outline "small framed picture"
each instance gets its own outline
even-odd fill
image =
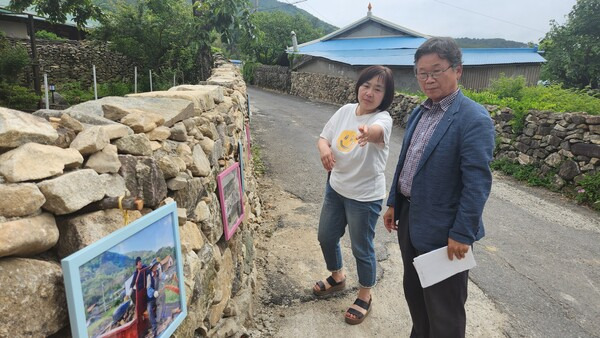
[[[242,195],[245,190],[244,179],[244,160],[243,151],[244,149],[242,143],[242,139],[238,140],[238,158],[240,165],[240,177],[241,181]]]
[[[180,243],[176,203],[170,203],[150,213],[81,250],[61,260],[64,277],[70,323],[73,337],[169,337],[181,323],[187,314],[184,290],[183,262]]]
[[[247,151],[247,158],[249,162],[251,159],[251,145],[250,128],[249,123],[247,123],[245,124],[245,128]]]
[[[244,207],[243,202],[240,169],[239,163],[236,162],[217,176],[217,186],[221,208],[225,239],[229,240],[243,219],[244,213]]]

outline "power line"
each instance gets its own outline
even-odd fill
[[[448,3],[438,0],[432,0],[435,2],[443,4],[452,7],[465,11],[485,17],[502,22],[516,26],[527,29],[543,33],[547,33],[546,32],[541,30],[526,26],[506,20],[498,18],[488,15],[481,13],[465,8],[461,7]]]

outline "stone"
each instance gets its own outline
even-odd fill
[[[30,142],[45,144],[53,144],[58,137],[58,134],[51,124],[42,118],[26,113],[6,108],[0,107],[0,148],[16,148]]]
[[[68,316],[66,296],[63,280],[63,274],[60,264],[55,262],[24,258],[2,258],[0,262],[0,284],[2,288],[0,295],[0,318],[2,318],[2,325],[0,325],[0,337],[45,337],[50,336],[58,331],[68,323]]]
[[[120,122],[130,127],[136,133],[144,133],[149,132],[156,128],[164,123],[164,119],[161,115],[134,109],[131,113],[122,118]]]
[[[70,145],[75,138],[76,138],[77,134],[74,130],[66,128],[63,127],[59,125],[56,130],[58,134],[58,137],[52,145],[62,148],[69,148]]]
[[[526,165],[533,164],[535,161],[532,157],[521,153],[518,157],[518,162],[522,165]]]
[[[592,158],[600,158],[600,145],[592,144],[576,143],[578,144],[575,144],[571,145],[571,152],[575,155],[579,155],[586,156]]]
[[[198,223],[200,222],[204,222],[208,221],[211,215],[210,210],[206,202],[202,201],[200,202],[199,202],[194,210],[193,214],[192,219],[193,220]]]
[[[69,147],[77,150],[83,155],[88,155],[97,152],[101,150],[110,143],[110,140],[104,129],[98,126],[93,126],[86,129],[77,135],[77,136],[73,141]]]
[[[544,161],[546,163],[550,166],[554,168],[558,167],[558,166],[562,161],[562,157],[560,154],[556,153],[553,153],[549,155]]]
[[[164,98],[173,99],[182,99],[190,101],[193,103],[196,116],[201,114],[202,112],[210,110],[215,107],[215,102],[213,97],[210,91],[197,90],[193,91],[156,91],[125,95],[128,97]]]
[[[204,138],[198,142],[207,156],[211,156],[213,149],[215,145],[215,142],[211,139],[207,137]]]
[[[223,88],[224,87],[212,85],[180,85],[171,88],[167,91],[194,91],[207,92],[210,97],[212,97],[215,103],[218,104],[226,100],[225,99]]]
[[[178,173],[176,177],[172,178],[167,181],[167,186],[169,190],[174,191],[180,190],[186,188],[187,186],[187,182],[191,177],[185,173],[181,172],[183,173]]]
[[[213,304],[210,308],[208,314],[208,320],[211,326],[212,327],[216,325],[223,316],[223,311],[227,305],[231,297],[232,283],[230,282],[234,279],[235,273],[232,254],[230,249],[226,248],[223,254],[222,261],[220,265],[220,268],[217,273],[215,295],[220,295],[220,300],[215,305],[215,301],[213,298]]]
[[[566,185],[566,181],[558,175],[554,175],[553,182],[552,180],[552,185],[555,189],[559,190],[560,189]]]
[[[559,169],[558,175],[562,178],[568,181],[573,179],[573,178],[581,173],[577,164],[577,163],[571,160],[566,160],[568,161],[563,162]]]
[[[163,141],[169,138],[171,134],[171,131],[169,127],[164,126],[160,126],[147,133],[148,138],[152,141]]]
[[[98,174],[109,173],[117,173],[121,165],[121,164],[118,158],[117,150],[117,146],[110,144],[108,144],[102,151],[92,154],[86,162],[84,166],[85,168],[89,168],[95,170]]]
[[[64,149],[54,146],[44,145],[36,143],[28,143],[0,155],[0,174],[5,177],[8,182],[19,182],[43,179],[62,173],[65,168],[75,168],[80,166],[83,162],[83,157],[76,149]]]
[[[199,176],[204,177],[208,176],[211,172],[211,166],[209,161],[201,146],[196,144],[193,149],[193,155],[192,153],[193,162],[189,168],[194,176]]]
[[[115,231],[125,226],[123,214],[121,210],[117,209],[108,209],[71,217],[60,218],[57,222],[60,234],[60,240],[56,247],[59,258],[63,258],[105,237]],[[128,215],[129,221],[132,222],[142,217],[142,214],[138,211],[133,211],[129,210]]]
[[[119,153],[144,156],[150,156],[152,153],[152,149],[149,138],[145,134],[136,134],[132,135],[129,135],[116,140],[114,144],[116,145]]]
[[[141,197],[144,201],[144,206],[151,208],[157,207],[162,200],[167,196],[167,187],[164,176],[155,159],[148,157],[138,157],[130,155],[119,155],[119,159],[122,165],[118,173],[125,179],[125,183],[132,196]],[[181,207],[180,200],[175,199]],[[144,134],[135,134],[139,136]]]
[[[180,171],[180,169],[178,165],[172,158],[173,157],[166,155],[168,156],[164,156],[157,160],[158,165],[161,170],[163,173],[165,179],[169,179],[177,176]]]
[[[93,202],[100,200],[105,196],[106,190],[101,178],[93,169],[83,169],[64,174],[56,178],[48,180],[38,183],[38,187],[45,197],[46,201],[42,208],[51,212],[57,215],[62,215],[74,212]]]
[[[117,174],[101,174],[101,179],[103,180],[106,191],[106,196],[111,197],[116,197],[129,195],[129,192],[126,187],[124,178]]]
[[[100,126],[105,132],[110,140],[118,139],[129,135],[133,135],[134,133],[132,129],[127,126],[120,124],[113,124],[109,125]]]
[[[214,123],[211,122],[207,124],[203,124],[199,126],[198,127],[204,136],[209,138],[215,141],[219,138],[219,134]]]
[[[595,115],[597,116],[587,116],[585,122],[590,125],[600,125],[600,115]]]
[[[110,104],[102,104],[101,108],[103,112],[103,116],[106,118],[116,122],[120,122],[123,118],[129,114],[131,113],[128,109],[124,109],[118,106],[117,106]]]
[[[36,216],[0,223],[0,257],[15,255],[18,256],[30,256],[44,252],[55,246],[59,238],[59,232],[53,215],[49,213],[43,213]]]
[[[162,148],[162,144],[160,142],[156,141],[150,141],[150,145],[152,152],[154,152]]]
[[[176,201],[178,206],[186,209],[188,213],[187,217],[191,218],[196,207],[203,197],[207,196],[207,191],[205,187],[200,178],[193,178],[187,181],[187,185],[184,189],[180,189],[174,192],[172,197]]]
[[[195,115],[193,102],[192,104],[189,100],[146,97],[105,97],[98,100],[88,101],[71,107],[64,111],[80,120],[75,115],[79,117],[94,116],[100,121],[104,120],[109,121],[101,124],[113,124],[116,123],[104,117],[105,113],[102,106],[106,105],[116,107],[126,112],[132,109],[138,109],[147,112],[159,114],[164,117],[165,121],[164,125],[169,127],[180,121],[193,117]],[[90,123],[93,124],[99,124],[101,123]]]
[[[84,128],[83,124],[69,115],[67,114],[62,114],[60,120],[60,124],[64,127],[68,129],[72,130],[78,133],[84,130]]]
[[[63,113],[62,110],[50,109],[40,109],[30,114],[47,120],[51,119],[49,118],[51,117],[60,118]]]
[[[183,226],[187,221],[187,210],[184,208],[177,208],[178,224],[179,226]]]
[[[31,183],[26,183],[22,184],[0,184],[0,196],[5,197],[0,199],[0,216],[9,217],[20,217],[30,215],[39,210],[45,202],[45,198],[36,185]],[[2,246],[0,244],[0,250],[2,250]],[[0,241],[2,240],[2,236],[0,236]]]
[[[202,234],[200,230],[196,224],[188,221],[180,228],[181,236],[181,240],[182,250],[186,251],[191,250],[200,250],[204,244],[204,240]]]
[[[183,142],[187,141],[187,131],[184,124],[180,122],[171,127],[170,130],[170,134],[169,139],[176,141]]]
[[[589,131],[592,133],[596,134],[600,134],[600,124],[598,125],[589,125]]]

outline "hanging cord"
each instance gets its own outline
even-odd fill
[[[129,221],[128,211],[124,209],[122,205],[122,201],[125,196],[123,195],[118,197],[118,206],[119,208],[122,212],[123,213],[124,225],[128,225]]]

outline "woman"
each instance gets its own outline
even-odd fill
[[[323,166],[329,173],[319,225],[318,237],[327,267],[331,274],[328,278],[315,284],[312,292],[319,297],[327,296],[345,288],[345,279],[339,242],[348,224],[352,249],[356,262],[360,288],[355,302],[348,309],[345,315],[346,322],[350,324],[360,324],[369,313],[372,300],[370,289],[376,284],[376,261],[373,242],[376,222],[382,207],[382,201],[386,194],[384,171],[388,155],[392,121],[387,109],[393,100],[394,92],[393,76],[390,69],[382,66],[370,66],[362,71],[356,84],[355,91],[358,103],[348,104],[340,108],[330,119],[324,127],[317,145]]]

